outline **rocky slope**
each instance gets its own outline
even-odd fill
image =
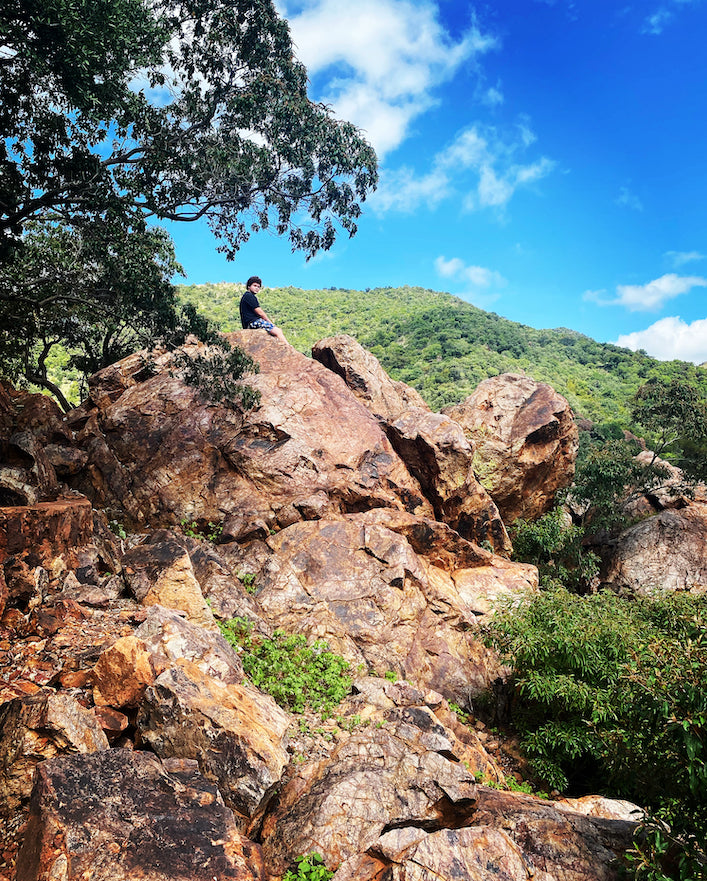
[[[506,674],[480,639],[479,624],[498,598],[537,588],[536,569],[510,561],[509,542],[499,505],[476,478],[473,435],[449,415],[433,414],[410,391],[389,380],[371,356],[346,337],[321,342],[312,361],[264,334],[240,333],[230,336],[258,361],[261,404],[248,413],[210,404],[172,370],[170,355],[133,356],[92,378],[90,400],[65,418],[42,396],[0,390],[0,627],[0,819],[5,830],[2,872],[21,881],[101,879],[279,879],[298,855],[318,851],[339,881],[350,879],[616,879],[616,858],[629,846],[636,820],[629,806],[603,801],[555,802],[490,787],[503,785],[505,772],[485,726],[461,724],[449,704],[473,710],[477,696]],[[242,656],[223,639],[216,621],[237,617],[255,638],[272,636],[276,628],[326,642],[350,664],[353,688],[329,720],[287,711],[245,677]],[[500,424],[513,424],[513,448],[495,444],[498,460],[532,448],[533,467],[516,472],[516,495],[537,497],[540,509],[572,475],[574,441],[566,405],[540,387],[513,399]],[[216,544],[197,536],[219,531]]]

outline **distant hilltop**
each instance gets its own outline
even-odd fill
[[[707,394],[707,364],[698,366],[682,361],[660,362],[640,352],[602,343],[569,328],[535,329],[481,309],[447,293],[407,286],[398,288],[380,287],[364,291],[342,288],[306,290],[291,287],[263,289],[261,298],[269,314],[285,329],[289,340],[305,354],[318,339],[339,333],[350,334],[375,355],[392,378],[403,381],[418,390],[428,404],[436,409],[463,401],[483,379],[504,373],[523,373],[536,380],[549,383],[570,402],[577,417],[600,423],[618,423],[630,429],[628,402],[641,384],[654,377],[669,381],[677,377],[688,380]],[[238,302],[243,284],[222,282],[178,287],[179,298],[196,306],[226,333],[240,328]]]

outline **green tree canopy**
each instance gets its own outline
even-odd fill
[[[287,23],[278,16],[271,0],[62,0],[11,0],[0,9],[0,210],[0,232],[6,244],[17,239],[28,219],[44,217],[50,208],[66,219],[103,217],[107,210],[125,217],[145,216],[184,221],[206,218],[229,256],[255,231],[271,227],[309,255],[332,246],[338,225],[353,235],[362,200],[377,178],[375,153],[350,123],[335,120],[328,108],[308,100],[306,70],[294,57]]]

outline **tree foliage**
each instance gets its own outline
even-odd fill
[[[328,108],[308,100],[306,69],[295,59],[287,23],[279,17],[271,0],[54,0],[9,0],[0,11],[0,240],[16,244],[26,223],[51,211],[61,214],[66,222],[115,216],[131,219],[148,216],[189,222],[205,216],[229,256],[255,231],[271,227],[309,255],[332,244],[338,226],[353,235],[362,200],[376,181],[376,154],[351,124],[336,120]]]
[[[105,220],[85,226],[68,226],[58,222],[31,222],[26,230],[22,249],[13,251],[0,268],[0,288],[9,293],[6,299],[0,298],[0,364],[6,377],[15,382],[26,380],[52,392],[66,408],[70,405],[58,386],[49,376],[50,357],[58,345],[67,355],[66,369],[75,368],[84,377],[140,348],[151,346],[158,338],[176,345],[190,332],[209,337],[207,321],[197,315],[193,306],[180,307],[170,278],[180,270],[169,238],[161,229],[127,229],[120,220]]]
[[[707,834],[707,729],[707,598],[687,595],[668,595],[652,599],[623,599],[606,592],[583,598],[558,588],[532,597],[498,614],[489,627],[489,640],[513,666],[516,691],[513,719],[522,736],[522,744],[537,774],[551,786],[564,790],[569,786],[576,792],[607,791],[647,807],[655,817],[669,824],[662,834],[671,844],[663,850],[667,878],[707,878],[707,857],[703,849]]]

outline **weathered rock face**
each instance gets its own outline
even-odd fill
[[[476,797],[474,777],[454,755],[454,743],[430,710],[420,707],[390,711],[385,725],[356,732],[326,760],[306,768],[279,792],[272,812],[266,816],[261,834],[265,859],[275,871],[283,871],[298,854],[318,851],[328,866],[335,867],[352,855],[366,850],[387,827],[408,826],[442,827],[454,822],[461,824],[472,812]]]
[[[138,601],[147,606],[157,605],[183,611],[190,620],[203,627],[216,631],[218,627],[199,587],[188,552],[182,544],[173,539],[138,546],[128,551],[122,559],[123,573],[131,591]]]
[[[295,524],[267,540],[272,553],[257,575],[257,600],[264,617],[274,625],[326,641],[355,667],[362,664],[380,674],[394,670],[422,689],[432,688],[462,705],[501,674],[496,659],[477,638],[478,607],[500,581],[512,583],[515,576],[517,589],[528,589],[536,577],[536,569],[486,554],[486,564],[449,574],[415,553],[405,536],[376,521],[376,512],[368,512],[338,521],[318,521]]]
[[[392,380],[383,369],[376,357],[365,349],[351,336],[343,334],[320,340],[312,347],[312,357],[343,378],[349,388],[374,415],[384,423],[392,423],[407,410],[412,408],[429,412],[429,408],[419,393],[404,383]]]
[[[150,607],[147,617],[135,632],[135,637],[142,641],[149,655],[151,665],[158,675],[182,658],[197,665],[204,674],[229,684],[241,683],[244,675],[240,658],[220,633],[205,629],[183,618],[180,614],[155,604]]]
[[[707,590],[707,504],[695,503],[678,510],[668,509],[630,527],[621,533],[610,550],[601,573],[602,582],[640,594],[651,594],[669,590]]]
[[[202,775],[217,783],[226,802],[242,816],[251,816],[269,788],[279,780],[290,758],[282,745],[284,736],[291,719],[271,698],[248,686],[225,683],[207,676],[195,665],[182,660],[162,674],[146,692],[137,718],[142,739],[162,758],[197,758]]]
[[[29,696],[8,701],[0,707],[0,817],[7,833],[19,822],[29,802],[34,770],[38,763],[66,752],[88,753],[108,749],[109,744],[94,714],[78,704],[76,700],[67,694],[57,694],[50,690],[44,690]]]
[[[533,519],[550,510],[557,491],[571,484],[578,445],[578,433],[568,402],[548,385],[517,374],[505,374],[483,381],[472,395],[459,405],[445,408],[444,413],[460,424],[476,448],[475,468],[498,508],[505,523],[510,523],[519,517]]]
[[[17,881],[82,881],[87,878],[97,881],[211,881],[215,878],[237,881],[266,881],[259,846],[239,835],[230,811],[225,807],[217,788],[199,774],[195,762],[173,760],[163,763],[147,753],[109,750],[92,756],[61,757],[39,765],[32,801],[32,811],[25,841],[18,858]]]
[[[333,881],[431,881],[442,878],[458,881],[484,881],[491,877],[505,881],[526,881],[530,878],[540,881],[609,881],[621,877],[614,859],[630,846],[635,823],[622,820],[592,819],[561,809],[560,805],[512,793],[497,792],[479,786],[477,793],[477,807],[465,828],[433,830],[408,826],[385,832],[363,853],[346,860],[333,877]]]
[[[92,541],[93,517],[91,504],[87,499],[79,497],[68,497],[24,506],[10,506],[0,508],[0,564],[10,556],[30,551],[40,562],[47,563],[61,554]]]
[[[497,553],[510,554],[511,544],[495,504],[477,480],[472,467],[474,450],[460,426],[448,417],[431,412],[419,394],[403,383],[391,381],[374,356],[348,335],[340,335],[320,341],[313,347],[312,356],[343,378],[349,388],[381,422],[390,441],[412,475],[418,480],[438,519],[448,524],[463,536],[477,542],[487,542]]]
[[[229,341],[240,346],[260,364],[261,372],[248,381],[262,393],[261,405],[245,414],[205,403],[195,391],[165,371],[132,385],[111,403],[109,394],[101,396],[80,437],[91,463],[76,485],[104,506],[122,508],[135,523],[172,524],[184,518],[224,523],[224,535],[239,540],[307,517],[379,507],[393,507],[429,515],[431,509],[369,411],[355,399],[338,376],[266,334],[245,331],[229,335]],[[113,379],[120,369],[111,367]]]
[[[497,553],[510,555],[512,548],[505,527],[495,504],[476,478],[472,465],[474,452],[461,427],[447,416],[409,409],[386,429],[391,442],[413,476],[417,478],[425,494],[432,504],[437,519],[447,523],[463,537],[477,542],[485,542]]]

